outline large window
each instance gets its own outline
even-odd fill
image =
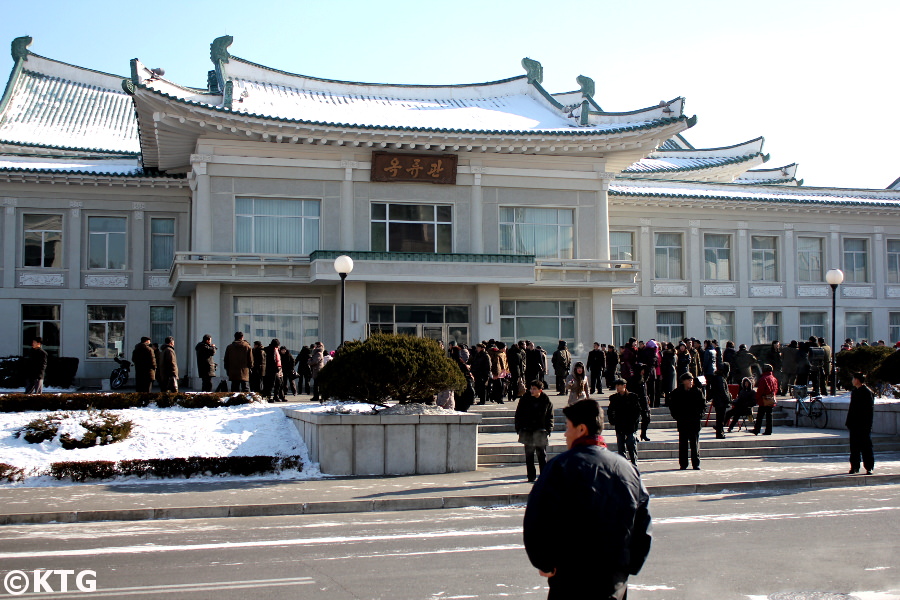
[[[827,313],[821,312],[799,312],[800,340],[807,340],[812,336],[824,338],[826,335]]]
[[[93,269],[99,269],[122,270],[126,269],[127,259],[127,245],[126,228],[127,220],[123,217],[89,217],[88,221],[89,235],[89,245],[88,268]]]
[[[51,355],[59,355],[61,321],[60,316],[60,305],[56,304],[48,305],[22,305],[22,346],[23,350],[31,348],[31,341],[39,335],[43,340],[43,348]]]
[[[636,311],[630,310],[613,310],[613,327],[614,343],[616,348],[620,348],[631,338],[636,338]]]
[[[633,234],[630,232],[610,232],[610,261],[634,261],[634,253]]]
[[[683,252],[682,245],[682,234],[678,233],[655,233],[655,279],[683,279],[682,256]]]
[[[823,264],[824,244],[823,238],[807,237],[797,237],[798,280],[802,282],[820,282],[824,280]]]
[[[88,319],[88,358],[114,358],[123,352],[124,344],[126,306],[87,305]]]
[[[276,254],[287,255],[307,255],[319,248],[320,201],[316,200],[253,198],[236,198],[235,203],[235,251],[242,253]]]
[[[843,240],[843,267],[845,278],[845,283],[864,283],[868,281],[868,273],[867,269],[868,261],[868,241],[865,239],[853,238],[847,238]]]
[[[708,280],[731,281],[731,236],[724,234],[704,234],[704,277]]]
[[[666,311],[657,311],[657,341],[664,342],[676,342],[685,338],[684,316],[684,312]]]
[[[175,241],[175,219],[169,218],[152,218],[150,221],[151,235],[150,244],[151,270],[169,270],[174,259]]]
[[[719,341],[723,347],[726,341],[734,341],[734,312],[730,311],[706,311],[706,337],[709,339],[714,339]]]
[[[23,218],[24,240],[23,267],[62,268],[62,215],[31,215],[25,214]]]
[[[170,336],[174,336],[174,307],[170,306],[150,306],[150,336],[152,341],[162,345],[166,337]]]
[[[369,308],[369,333],[379,332],[405,334],[449,342],[454,341],[459,344],[469,344],[469,307],[448,305],[395,305],[391,304],[381,305],[371,304]]]
[[[428,205],[373,203],[371,207],[371,251],[442,253],[449,253],[453,252],[452,237],[452,207],[448,205]]]
[[[559,340],[564,340],[571,344],[575,342],[575,317],[576,305],[575,301],[511,301],[501,301],[501,335],[504,340],[513,340],[528,339],[541,346],[551,354],[556,348]]]
[[[307,346],[319,340],[319,298],[275,297],[234,297],[234,313],[235,331],[243,331],[246,339],[251,342],[258,340],[265,346],[274,338],[278,338],[280,342],[295,354],[303,344]]]
[[[887,282],[894,284],[900,283],[900,240],[887,240]]]
[[[849,338],[857,342],[870,339],[870,313],[860,312],[845,312],[845,338]]]
[[[900,312],[891,312],[889,315],[889,339],[892,344],[894,344],[900,340]]]
[[[500,252],[506,254],[532,254],[539,258],[574,258],[574,211],[570,209],[522,208],[500,207]]]
[[[756,281],[773,282],[778,281],[777,240],[776,236],[751,236],[751,280]]]
[[[774,311],[753,311],[753,344],[769,344],[776,340],[781,340],[781,313]]]

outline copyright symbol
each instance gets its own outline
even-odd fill
[[[28,591],[29,582],[27,574],[22,571],[9,571],[4,578],[4,586],[7,592],[12,595],[20,595]]]

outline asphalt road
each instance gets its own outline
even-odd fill
[[[310,516],[6,526],[0,528],[0,573],[8,586],[29,585],[23,598],[141,598],[342,600],[346,599],[441,600],[468,598],[544,598],[545,582],[529,564],[521,546],[522,508],[505,508]],[[769,596],[807,600],[841,598],[821,594],[777,595],[802,591],[853,594],[861,600],[897,600],[900,596],[900,485],[776,494],[746,494],[658,498],[650,502],[654,521],[654,543],[650,558],[641,574],[630,581],[629,599],[762,599]],[[46,575],[42,593],[33,594],[35,570],[73,571]],[[60,593],[63,580],[70,591]],[[78,591],[89,588],[96,581],[96,591]]]

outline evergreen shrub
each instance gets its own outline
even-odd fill
[[[849,350],[844,350],[838,353],[835,358],[835,362],[839,368],[845,369],[851,374],[857,372],[862,372],[868,376],[872,375],[875,380],[879,379],[876,373],[879,366],[894,352],[893,349],[885,346],[862,346]]]
[[[52,463],[49,474],[58,480],[65,479],[81,482],[91,479],[108,479],[118,476],[126,476],[172,478],[182,477],[187,478],[197,475],[234,475],[243,476],[294,469],[302,469],[302,461],[300,456],[227,456],[225,457],[201,457],[150,459],[138,459],[115,461],[76,461]],[[0,465],[0,477],[2,477],[2,465]]]
[[[872,377],[877,381],[883,381],[892,384],[900,384],[900,351],[895,350],[886,357],[872,373]]]
[[[103,410],[89,410],[87,414],[78,422],[84,430],[80,435],[73,435],[65,430],[62,434],[58,433],[63,422],[75,418],[74,413],[53,413],[33,420],[21,428],[15,433],[15,437],[23,437],[27,442],[35,444],[54,439],[59,435],[60,444],[64,449],[87,448],[99,445],[106,445],[124,440],[130,435],[134,425],[132,421],[123,419],[120,415]]]
[[[55,410],[120,409],[145,407],[155,403],[159,407],[181,406],[187,408],[210,408],[248,404],[263,401],[260,395],[253,393],[148,393],[127,392],[123,393],[69,393],[53,394],[49,393],[28,395],[19,393],[0,395],[0,412],[11,412]]]

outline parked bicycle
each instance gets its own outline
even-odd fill
[[[110,373],[110,389],[120,389],[128,382],[132,362],[118,357],[114,357],[115,362],[120,365]]]
[[[828,416],[826,407],[819,397],[810,398],[807,402],[809,395],[807,386],[795,385],[791,389],[792,395],[795,399],[797,404],[795,414],[795,427],[799,427],[799,422],[801,411],[807,417],[812,425],[817,428],[826,428],[828,421]]]

